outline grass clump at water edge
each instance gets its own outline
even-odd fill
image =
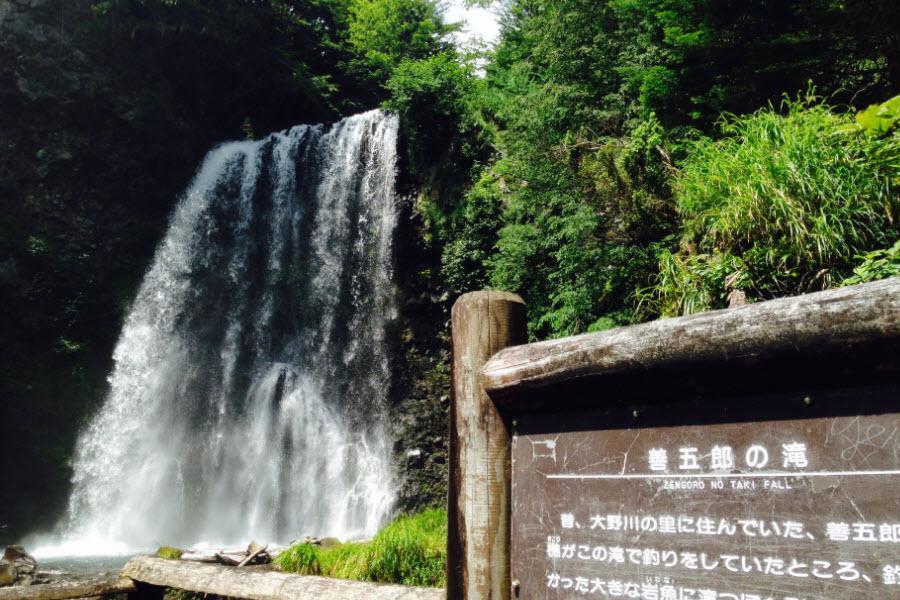
[[[275,560],[284,571],[348,579],[433,587],[443,587],[445,583],[447,522],[446,510],[441,509],[430,509],[414,515],[402,516],[386,526],[369,542],[340,544],[329,547],[321,547],[306,543],[295,544],[277,556]]]

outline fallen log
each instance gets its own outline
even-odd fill
[[[176,588],[189,591],[250,600],[328,600],[445,600],[444,590],[437,589],[354,581],[268,571],[255,570],[194,562],[166,560],[148,556],[140,556],[129,561],[122,570],[120,574],[137,582],[155,586]]]
[[[129,593],[137,591],[137,586],[131,579],[118,576],[109,576],[80,581],[75,581],[0,588],[0,600],[65,600],[75,598],[95,597],[116,594]]]

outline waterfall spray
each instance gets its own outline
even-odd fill
[[[394,488],[384,410],[390,382],[386,330],[395,317],[392,240],[397,218],[394,192],[397,118],[374,110],[330,126],[302,126],[258,140],[224,144],[211,151],[172,215],[170,227],[140,288],[115,350],[110,392],[105,404],[78,439],[65,537],[83,551],[151,548],[161,544],[239,544],[254,539],[282,543],[306,534],[350,538],[372,535],[390,511]]]

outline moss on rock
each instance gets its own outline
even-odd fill
[[[161,546],[156,552],[156,556],[160,558],[174,560],[179,560],[183,554],[183,550],[173,547],[165,546]]]

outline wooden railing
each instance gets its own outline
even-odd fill
[[[624,373],[691,369],[694,365],[706,363],[743,363],[775,356],[814,354],[823,355],[878,340],[895,339],[900,332],[900,277],[882,281],[687,316],[515,347],[498,352],[483,368],[479,381],[486,392],[499,401],[526,390],[587,378],[601,379]]]

